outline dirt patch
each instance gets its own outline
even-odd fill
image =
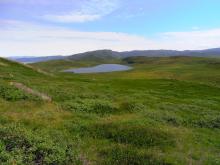
[[[12,83],[10,84],[21,90],[29,94],[30,94],[40,97],[42,100],[50,102],[52,101],[52,98],[45,94],[32,89],[28,87],[21,83],[14,82],[10,82]]]
[[[8,66],[8,65],[2,62],[0,62],[0,66]]]

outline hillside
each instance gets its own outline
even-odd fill
[[[135,69],[127,71],[97,74],[75,74],[58,72],[68,68],[95,65],[101,62],[86,60],[58,60],[32,64],[33,69],[28,66],[6,60],[0,58],[0,153],[0,164],[36,164],[41,165],[92,164],[119,165],[123,164],[152,165],[165,164],[174,165],[197,164],[208,164],[212,165],[219,164],[220,160],[219,156],[220,150],[220,59],[213,58],[191,57],[180,56],[182,57],[131,57],[115,60],[119,63],[129,65]],[[53,101],[49,102],[20,90],[14,86],[10,82],[23,83],[26,87],[50,96]]]
[[[219,57],[220,55],[220,49],[217,48],[215,49],[200,50],[194,51],[185,51],[163,50],[150,50],[136,51],[118,52],[110,50],[101,50],[93,51],[77,54],[72,55],[70,56],[66,56],[64,59],[54,60],[45,61],[32,64],[31,65],[42,69],[51,72],[58,71],[62,71],[62,70],[83,66],[91,66],[104,63],[108,64],[113,63],[119,63],[125,59],[129,58],[130,57],[156,57],[154,58],[161,57],[180,57],[184,56],[191,57]]]
[[[22,80],[20,81],[27,79],[36,78],[40,76],[45,76],[45,73],[39,69],[33,68],[31,66],[25,65],[15,62],[2,58],[0,58],[0,76],[1,80]]]
[[[77,54],[75,54],[71,56],[67,57],[68,59],[75,60],[92,61],[100,61],[113,60],[121,58],[119,57],[119,53],[111,50],[96,50],[98,51],[93,51]]]
[[[214,49],[198,50],[187,50],[183,51],[171,50],[138,50],[130,51],[120,52],[109,50],[100,50],[92,51],[76,54],[75,54],[68,56],[58,56],[38,57],[13,57],[9,58],[9,59],[20,62],[27,63],[32,63],[43,62],[53,60],[64,60],[85,61],[92,61],[101,62],[103,63],[107,61],[113,61],[124,58],[131,57],[141,56],[150,57],[160,57],[181,56],[202,57],[220,57],[220,48],[212,48]]]
[[[114,61],[110,60],[110,61],[107,60],[103,63],[115,63],[129,65],[133,66],[138,69],[136,73],[136,68],[132,72],[126,73],[128,72],[123,72],[119,75],[123,77],[136,78],[172,78],[181,80],[185,80],[201,82],[213,83],[218,84],[220,81],[220,75],[218,69],[220,69],[220,59],[213,58],[193,57],[184,56],[162,57],[142,57],[137,56],[135,57],[129,57]],[[53,60],[55,61],[50,61],[38,63],[30,64],[33,66],[42,70],[53,73],[56,72],[60,72],[67,69],[78,68],[83,67],[94,66],[102,63],[101,61],[97,62],[96,61],[70,60]],[[108,75],[112,75],[109,72]],[[97,76],[102,76],[101,74]],[[209,77],[211,78],[206,78]]]
[[[212,48],[214,49],[198,50],[186,50],[182,51],[170,50],[153,50],[133,51],[121,52],[120,55],[122,58],[138,56],[155,57],[163,57],[178,56],[182,56],[199,57],[220,57],[220,48]]]
[[[88,52],[71,56],[67,56],[65,59],[61,60],[54,60],[36,63],[30,64],[35,67],[40,68],[46,71],[53,72],[61,71],[67,69],[79,67],[85,67],[92,66],[105,63],[106,64],[116,63],[120,63],[121,61],[122,60],[118,57],[117,53],[110,50],[99,50],[101,51],[96,51]]]
[[[220,57],[220,48],[212,48],[214,49],[196,50],[187,50],[183,51],[171,50],[140,50],[128,51],[120,52],[109,50],[99,50],[76,54],[69,56],[65,57],[68,59],[75,60],[98,60],[119,59],[130,57],[142,56],[149,57],[161,57],[180,56],[184,56],[203,57]]]

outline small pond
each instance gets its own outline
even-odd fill
[[[102,65],[98,65],[93,67],[87,67],[83,68],[71,69],[63,71],[65,72],[69,72],[81,74],[82,73],[98,73],[111,72],[120,71],[124,71],[132,69],[133,68],[125,65],[113,64],[100,64]]]

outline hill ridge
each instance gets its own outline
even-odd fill
[[[176,50],[168,50],[164,49],[154,50],[142,50],[122,51],[114,51],[109,49],[105,49],[90,51],[70,55],[66,56],[56,56],[36,57],[20,57],[12,58],[14,57],[9,58],[9,59],[20,62],[27,63],[32,63],[48,61],[55,60],[80,60],[91,61],[89,60],[98,61],[103,61],[110,60],[121,59],[129,57],[143,56],[146,57],[162,57],[179,56],[183,56],[204,57],[220,57],[220,48],[211,48],[213,49],[195,50],[182,50],[184,51]]]

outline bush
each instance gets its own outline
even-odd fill
[[[114,164],[115,165],[167,165],[170,164],[165,162],[165,161],[154,157],[154,155],[146,153],[141,153],[137,150],[134,148],[129,147],[127,146],[123,146],[117,145],[112,148],[102,149],[104,150],[100,151],[100,155],[104,157],[104,159],[102,163],[100,164],[110,165]]]
[[[26,165],[33,164],[44,165],[42,164],[49,165],[62,165],[78,163],[79,165],[80,161],[76,159],[76,154],[74,151],[73,145],[67,141],[63,139],[62,134],[55,138],[50,136],[45,132],[39,132],[35,134],[31,131],[26,130],[21,127],[13,126],[8,127],[0,127],[0,164],[8,163],[11,164],[17,164]]]
[[[181,124],[180,118],[179,120],[177,117],[173,116],[163,116],[162,118],[165,122],[174,126],[180,126]]]
[[[0,97],[1,97],[6,100],[9,101],[13,101],[28,100],[40,100],[40,98],[32,96],[32,95],[27,94],[20,90],[12,86],[0,86]]]
[[[142,104],[137,102],[131,101],[125,101],[127,102],[122,102],[120,106],[120,108],[121,108],[125,111],[132,112],[141,111],[139,110],[144,110],[145,108],[146,107]]]
[[[87,133],[89,133],[90,134],[86,136],[91,136],[94,138],[104,138],[117,143],[128,144],[130,144],[137,147],[144,147],[149,146],[147,147],[156,146],[160,147],[167,146],[173,146],[175,143],[173,136],[170,134],[157,128],[150,128],[146,126],[138,125],[132,125],[105,123],[107,124],[99,124],[93,125],[87,128]]]
[[[195,126],[196,125],[202,128],[218,128],[219,130],[220,126],[220,117],[216,117],[218,118],[208,119],[204,120],[206,119],[204,119],[197,122],[195,122]]]
[[[114,113],[118,111],[118,109],[115,105],[110,102],[105,100],[93,99],[84,99],[82,100],[68,101],[63,103],[62,106],[62,108],[69,111],[80,112],[93,113],[102,115],[107,114]]]

